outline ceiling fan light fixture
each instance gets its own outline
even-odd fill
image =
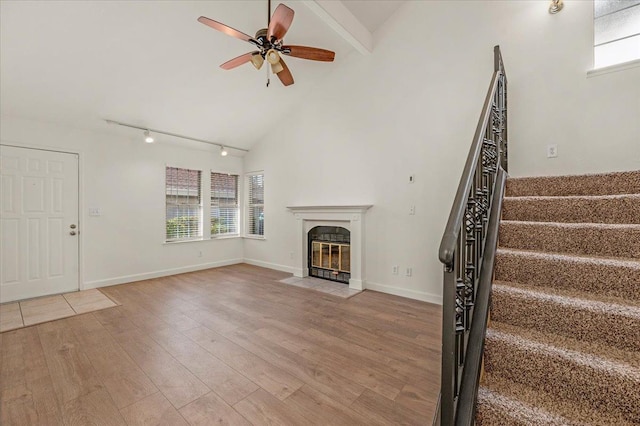
[[[555,14],[561,11],[564,7],[563,0],[551,0],[549,8],[549,13],[551,14]]]
[[[279,61],[278,63],[272,64],[271,67],[273,74],[277,74],[283,71],[284,69],[281,63]]]
[[[150,134],[149,130],[145,130],[144,132],[145,140],[146,143],[153,143],[154,141],[154,139]]]
[[[223,157],[228,155],[228,152],[224,146],[221,146],[220,149],[220,155],[223,156]]]
[[[280,57],[278,53],[275,49],[269,49],[266,54],[266,58],[269,63],[273,65],[278,64],[280,61]]]
[[[264,58],[259,54],[253,54],[251,58],[251,62],[254,67],[258,70],[260,70],[264,62]]]

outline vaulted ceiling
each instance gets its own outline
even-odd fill
[[[220,69],[219,64],[253,49],[251,45],[213,30],[195,21],[201,14],[253,35],[257,29],[266,27],[267,1],[177,1],[167,2],[145,1],[116,2],[106,1],[38,1],[34,2],[0,1],[0,112],[4,115],[48,121],[89,129],[105,130],[104,117],[242,147],[247,149],[275,125],[286,125],[286,114],[305,98],[314,85],[325,84],[329,73],[349,54],[358,54],[349,43],[308,7],[300,1],[283,1],[297,13],[286,37],[286,43],[320,47],[336,51],[336,64],[286,58],[296,83],[286,88],[272,75],[270,88],[265,88],[266,70],[256,71],[249,63],[229,72]],[[344,2],[348,9],[372,32],[403,2],[353,1]]]

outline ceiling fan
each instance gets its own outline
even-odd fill
[[[226,25],[203,16],[199,17],[198,21],[210,27],[228,35],[253,44],[258,49],[232,59],[219,66],[224,69],[229,70],[235,68],[247,62],[251,62],[256,69],[260,69],[265,60],[271,65],[272,72],[277,75],[284,86],[292,85],[294,80],[292,75],[281,55],[285,55],[305,59],[328,62],[332,62],[335,57],[335,53],[331,51],[312,47],[291,45],[284,45],[284,37],[292,23],[295,11],[280,3],[271,17],[271,0],[268,0],[268,28],[259,29],[253,37]]]

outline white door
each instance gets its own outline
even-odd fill
[[[5,302],[77,290],[79,286],[78,257],[78,156],[73,154],[0,145],[0,302]]]

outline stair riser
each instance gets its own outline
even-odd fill
[[[612,227],[607,225],[579,226],[565,226],[541,223],[503,222],[500,227],[499,241],[501,247],[530,250],[583,255],[590,255],[607,257],[640,258],[640,226]]]
[[[516,282],[528,285],[578,290],[592,293],[598,295],[617,297],[640,301],[640,267],[611,265],[604,262],[585,262],[547,257],[541,257],[520,253],[510,253],[498,252],[496,260],[495,279],[499,281]]]
[[[640,224],[640,196],[623,196],[612,198],[505,198],[503,204],[502,219],[520,221],[578,223]]]
[[[484,364],[487,371],[512,381],[533,387],[561,399],[573,401],[582,404],[586,404],[599,411],[614,413],[634,422],[640,422],[640,381],[625,377],[603,368],[578,363],[572,359],[518,345],[492,336],[487,336]]]
[[[511,178],[507,180],[506,192],[507,196],[563,196],[586,195],[640,194],[640,171],[630,171],[632,172],[613,173],[597,175],[526,178]]]
[[[492,305],[491,314],[492,320],[525,328],[557,334],[583,341],[596,342],[612,346],[622,350],[640,351],[640,339],[638,335],[640,328],[640,317],[617,314],[609,310],[594,311],[572,305],[564,305],[502,290],[497,285],[492,294]]]
[[[516,418],[511,412],[505,410],[500,407],[494,406],[488,403],[483,403],[479,402],[476,415],[476,425],[483,426],[496,426],[500,425],[519,426],[566,426],[566,422],[550,422],[546,420],[538,421],[538,419],[533,419],[529,418],[521,419]]]

